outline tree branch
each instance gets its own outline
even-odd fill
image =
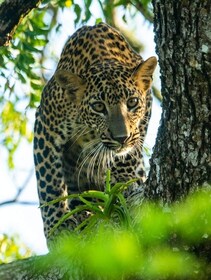
[[[33,257],[23,260],[15,261],[11,263],[7,264],[4,264],[0,265],[0,279],[3,280],[12,280],[10,279],[16,280],[20,279],[31,280],[43,279],[48,280],[58,279],[63,279],[66,275],[68,269],[65,267],[59,267],[58,265],[50,263],[46,254],[45,256],[41,256]],[[73,278],[69,278],[73,280],[75,279]]]
[[[153,23],[153,13],[150,12],[141,2],[142,1],[129,1],[129,3],[135,7],[145,18],[147,20],[151,23]]]
[[[37,7],[40,4],[41,0],[5,0],[0,6],[0,46],[8,46],[10,41],[11,40],[16,28],[21,21],[32,9]]]

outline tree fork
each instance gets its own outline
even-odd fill
[[[153,0],[155,19],[155,38],[161,71],[161,77],[163,101],[163,111],[154,152],[151,161],[151,167],[147,184],[146,196],[150,198],[162,199],[165,202],[171,202],[177,200],[185,195],[193,188],[207,183],[211,181],[211,100],[210,96],[211,92],[211,67],[210,63],[211,55],[211,1],[191,0],[177,1]]]

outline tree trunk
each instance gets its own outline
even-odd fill
[[[154,152],[151,161],[151,168],[147,184],[146,195],[150,198],[161,199],[165,202],[171,202],[183,197],[191,190],[198,186],[202,186],[211,181],[211,119],[210,115],[211,103],[211,67],[210,63],[211,53],[211,1],[191,0],[170,1],[162,0],[153,0],[155,19],[155,38],[161,71],[161,75],[163,102],[163,111]]]

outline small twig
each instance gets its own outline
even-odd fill
[[[7,200],[0,203],[0,207],[3,206],[4,206],[16,203],[16,204],[27,205],[35,205],[39,204],[37,202],[23,201],[19,200],[19,198],[21,194],[27,186],[29,182],[34,171],[35,170],[31,169],[22,186],[17,189],[17,192],[13,199]]]
[[[31,206],[38,205],[38,204],[37,202],[23,201],[19,201],[15,199],[11,199],[13,200],[8,200],[1,203],[0,202],[0,207],[5,206],[10,206],[8,205],[13,204],[15,203],[21,205],[27,205]]]
[[[153,23],[153,13],[149,13],[151,12],[145,7],[144,6],[141,2],[142,1],[129,1],[129,3],[135,7],[145,18],[147,20],[151,23]]]

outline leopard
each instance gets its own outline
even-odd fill
[[[106,170],[111,169],[111,183],[126,182],[137,177],[136,187],[142,185],[146,178],[143,154],[143,145],[146,134],[151,113],[152,99],[151,87],[153,74],[157,64],[157,59],[154,55],[145,60],[133,49],[121,33],[106,23],[101,23],[91,26],[82,26],[66,42],[54,73],[45,86],[42,92],[40,104],[36,111],[34,130],[34,159],[39,200],[41,211],[46,239],[49,240],[51,230],[61,219],[65,215],[76,208],[80,202],[76,199],[60,200],[53,204],[47,202],[72,194],[76,194],[89,190],[104,190]],[[59,225],[59,232],[65,230],[72,231],[86,218],[76,213]]]

